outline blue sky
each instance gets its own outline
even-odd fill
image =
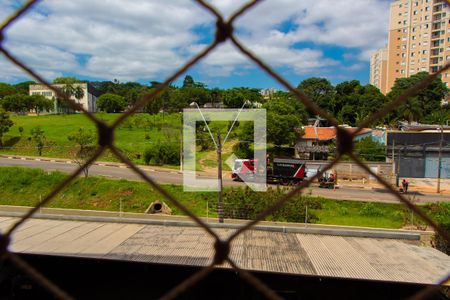
[[[189,59],[211,42],[214,35],[214,18],[197,4],[192,1],[180,0],[136,0],[132,1],[118,0],[80,0],[74,1],[44,0],[32,11],[8,29],[5,47],[50,81],[57,76],[75,76],[82,79],[101,80],[137,81],[144,83],[151,81],[162,81]],[[347,80],[357,79],[364,83],[368,82],[370,53],[387,43],[389,0],[267,0],[261,2],[236,22],[235,29],[238,39],[275,69],[295,86],[303,79],[314,76],[325,77],[335,84]],[[230,43],[225,43],[200,63],[187,72],[197,81],[204,82],[210,87],[226,88],[243,86],[261,88],[281,88],[278,84],[237,51]],[[22,72],[0,56],[0,81],[14,83],[29,79]],[[231,0],[216,0],[210,2],[227,17],[245,1]],[[3,19],[23,1],[11,0],[0,0],[0,18]],[[174,83],[180,86],[182,77]]]

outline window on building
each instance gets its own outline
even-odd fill
[[[406,53],[402,53],[402,57],[406,57]]]
[[[413,15],[417,15],[417,11],[415,11],[417,10],[413,11]]]
[[[411,57],[414,57],[415,55],[415,53],[413,52],[411,52]]]

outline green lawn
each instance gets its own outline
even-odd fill
[[[322,209],[313,211],[318,217],[321,224],[346,225],[370,227],[387,228],[401,228],[405,223],[405,211],[401,205],[380,203],[365,203],[350,201],[336,201],[322,200]]]
[[[165,201],[177,216],[183,213],[166,200],[156,191],[145,183],[122,180],[113,180],[97,177],[82,178],[80,177],[67,187],[50,202],[47,207],[67,208],[97,210],[119,211],[121,201],[124,212],[144,212],[151,202],[159,199]],[[368,203],[349,201],[340,201],[329,199],[319,198],[322,208],[310,210],[319,218],[316,223],[325,224],[387,228],[400,228],[406,224],[411,223],[411,212],[399,204]],[[60,182],[68,175],[58,172],[47,173],[39,169],[33,169],[9,167],[0,167],[0,204],[7,205],[34,206]],[[183,192],[182,186],[168,185],[162,185],[182,203],[198,216],[207,216],[207,202],[213,203],[217,197],[217,193],[205,192]],[[422,209],[438,222],[445,223],[450,223],[450,203],[423,206]],[[419,220],[416,216],[414,220],[415,225]],[[214,213],[209,212],[209,216],[214,217]],[[225,203],[230,200],[224,198]]]

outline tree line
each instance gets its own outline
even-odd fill
[[[383,95],[378,88],[369,84],[363,85],[357,80],[345,81],[334,86],[327,79],[315,77],[309,78],[299,83],[297,88],[306,95],[320,107],[334,116],[340,123],[354,126],[427,76],[427,72],[421,72],[408,78],[398,78],[389,94]],[[206,84],[194,80],[191,75],[186,75],[181,87],[171,85],[165,88],[144,107],[142,111],[153,114],[161,112],[178,112],[187,107],[191,102],[195,102],[200,106],[208,105],[214,107],[221,105],[231,108],[239,108],[247,101],[262,105],[269,101],[281,101],[300,113],[298,116],[304,124],[308,117],[313,117],[314,113],[306,108],[301,104],[293,104],[291,93],[280,91],[270,94],[266,97],[261,96],[260,89],[253,88],[239,87],[228,89],[208,88]],[[406,102],[399,106],[394,113],[389,114],[386,118],[379,120],[379,124],[393,124],[400,120],[436,123],[448,117],[448,108],[441,109],[441,100],[445,97],[449,90],[440,78],[436,78],[416,96],[408,98]],[[114,113],[121,112],[155,91],[161,83],[153,80],[148,84],[143,84],[136,82],[123,82],[115,81],[95,81],[89,82],[97,91],[99,97],[97,104],[98,110]],[[53,108],[54,102],[40,95],[28,96],[29,85],[35,82],[28,81],[13,85],[0,82],[0,102],[4,110],[19,113],[33,111],[37,114],[43,111],[48,111]],[[83,97],[82,91],[73,84],[83,82],[73,77],[60,77],[53,80],[54,84],[66,84],[62,91],[67,95],[79,99]],[[58,101],[58,106],[63,106],[63,101]]]

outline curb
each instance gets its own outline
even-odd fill
[[[46,162],[53,162],[71,164],[77,164],[75,161],[68,159],[42,158],[38,158],[25,156],[10,155],[6,155],[0,154],[0,157],[3,158],[19,160],[37,161]],[[131,169],[128,165],[121,163],[99,162],[95,162],[91,164],[93,165],[111,167],[124,168]],[[183,172],[169,169],[149,169],[148,166],[136,165],[138,167],[143,170],[147,171],[158,172],[165,172],[175,174],[183,174]]]

